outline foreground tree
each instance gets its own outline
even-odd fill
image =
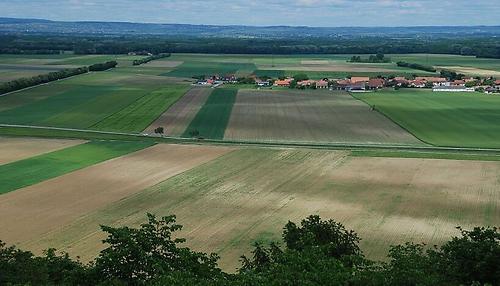
[[[311,216],[303,220],[299,226],[292,222],[287,223],[283,231],[284,246],[272,242],[269,246],[255,244],[251,257],[242,256],[242,267],[237,274],[224,274],[217,266],[218,255],[201,253],[179,245],[186,241],[175,235],[182,227],[176,223],[175,216],[168,216],[158,219],[149,213],[147,221],[138,228],[120,227],[101,227],[109,235],[104,241],[108,246],[91,264],[84,265],[65,254],[58,254],[52,249],[38,257],[27,251],[23,251],[0,243],[0,285],[231,285],[244,286],[252,285],[334,285],[367,286],[403,285],[407,286],[500,285],[500,234],[497,228],[476,228],[470,231],[460,229],[461,236],[452,239],[441,246],[429,248],[425,245],[408,243],[391,247],[386,262],[375,262],[365,259],[359,247],[359,238],[355,232],[347,229],[341,224],[332,220],[323,220],[318,216]]]
[[[108,238],[102,242],[109,244],[108,248],[104,249],[96,260],[96,271],[108,280],[114,280],[131,285],[141,285],[164,276],[183,274],[196,278],[217,278],[223,274],[217,267],[218,256],[214,254],[209,255],[193,251],[187,248],[177,246],[184,243],[185,239],[172,237],[173,233],[182,229],[181,225],[176,224],[176,216],[167,216],[158,220],[154,215],[148,214],[148,222],[142,225],[137,229],[126,227],[115,228],[102,226],[103,231],[108,232]]]

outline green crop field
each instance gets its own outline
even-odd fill
[[[477,58],[473,56],[444,55],[428,54],[408,54],[406,55],[400,54],[396,55],[388,55],[395,61],[404,61],[412,63],[417,63],[425,65],[442,66],[457,66],[470,67],[500,71],[500,59],[495,59]]]
[[[9,192],[52,178],[107,160],[127,154],[147,147],[153,145],[150,143],[136,142],[98,141],[95,141],[42,155],[11,163],[0,166],[0,180],[2,183],[0,186],[0,195]]]
[[[434,93],[428,90],[421,90],[407,89],[398,91],[385,91],[368,94],[359,94],[355,96],[368,103],[406,129],[418,138],[430,144],[442,146],[500,148],[500,97],[476,93]]]
[[[188,86],[184,85],[169,85],[169,86],[152,92],[140,98],[136,101],[117,112],[99,122],[91,127],[91,129],[113,131],[131,131],[138,132],[143,130],[148,126],[159,116],[181,97],[183,96],[188,89]]]
[[[200,137],[212,139],[223,139],[226,128],[227,127],[233,106],[236,99],[237,89],[215,89],[210,95],[206,102],[198,112],[185,131],[182,136],[185,137],[190,137],[192,131],[198,131]]]
[[[155,96],[162,93],[152,93],[156,90],[168,90],[171,84],[166,78],[146,75],[141,76],[119,72],[119,70],[104,72],[83,75],[66,80],[56,82],[0,97],[0,123],[33,125],[76,128],[88,128],[108,118],[113,119],[112,115],[123,116],[132,109],[143,114],[137,114],[135,118],[145,116],[133,126],[116,126],[116,122],[110,124],[122,131],[131,131],[135,130],[147,121],[152,120],[162,112],[161,108],[168,106],[168,102],[161,102],[160,97]],[[144,114],[143,108],[147,108],[153,104],[161,104],[153,108],[152,113]],[[177,84],[172,89],[174,93],[181,92]],[[160,101],[149,101],[156,98]],[[105,122],[100,126],[106,126]],[[167,92],[164,96],[169,96]]]

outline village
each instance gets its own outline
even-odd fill
[[[396,89],[405,88],[424,88],[431,89],[435,92],[480,92],[489,94],[500,93],[500,79],[458,76],[453,72],[450,77],[439,77],[435,76],[423,77],[418,76],[411,79],[404,77],[385,77],[379,76],[374,78],[366,77],[351,77],[340,79],[332,79],[324,78],[320,80],[314,80],[310,79],[304,74],[297,75],[292,77],[274,79],[267,77],[260,78],[254,75],[242,78],[238,78],[233,75],[220,76],[214,75],[206,79],[200,79],[194,85],[217,87],[226,84],[250,84],[254,85],[258,88],[267,88],[272,89],[272,87],[306,89],[323,89],[347,91],[355,93],[360,92],[373,92],[379,89],[391,87]]]

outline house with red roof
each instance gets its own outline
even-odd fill
[[[329,87],[329,82],[324,80],[319,80],[321,81],[317,81],[316,84],[316,88],[321,89],[325,89]]]
[[[376,79],[371,79],[368,81],[367,88],[370,89],[379,89],[384,87],[386,83],[387,82],[383,79],[379,78],[374,78]]]
[[[287,79],[281,80],[279,80],[275,81],[274,85],[276,86],[283,87],[290,87],[290,85],[293,80],[294,79],[288,78]]]

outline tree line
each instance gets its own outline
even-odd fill
[[[400,67],[405,67],[420,70],[431,72],[435,72],[437,71],[433,66],[429,66],[415,63],[410,63],[402,61],[400,61],[396,64]]]
[[[0,84],[0,94],[2,94],[26,88],[62,79],[77,75],[83,74],[92,71],[103,71],[112,68],[116,67],[117,63],[116,61],[107,61],[109,62],[94,64],[89,66],[69,69],[65,69],[60,71],[52,72],[45,74],[37,75],[32,77],[16,79],[11,81]]]
[[[391,61],[392,60],[384,55],[384,54],[379,53],[375,55],[371,55],[367,58],[363,58],[360,56],[352,56],[349,62],[356,63],[390,63]]]
[[[289,221],[283,228],[282,243],[274,242],[267,245],[255,243],[250,256],[241,256],[241,268],[234,274],[225,273],[217,266],[218,256],[195,251],[181,245],[186,241],[175,234],[183,227],[176,223],[176,216],[167,216],[159,219],[148,213],[148,221],[138,228],[101,226],[102,230],[108,234],[104,242],[106,246],[94,261],[85,264],[53,249],[47,250],[43,256],[36,256],[31,253],[0,242],[0,285],[238,285],[339,285],[362,286],[403,285],[407,286],[496,285],[500,285],[500,233],[497,228],[475,228],[469,231],[459,228],[460,235],[446,242],[441,247],[422,244],[407,243],[391,247],[385,262],[372,261],[366,258],[359,246],[361,240],[358,234],[333,220],[324,220],[315,215],[305,218],[299,225]]]
[[[17,34],[19,35],[0,35],[0,53],[11,54],[58,53],[62,51],[72,51],[78,54],[126,54],[133,51],[148,51],[153,54],[168,53],[200,53],[249,54],[379,54],[397,54],[420,53],[450,54],[494,58],[500,58],[500,39],[493,37],[481,37],[464,35],[463,37],[445,38],[398,38],[382,37],[375,39],[371,37],[357,37],[353,38],[345,37],[333,38],[311,37],[291,37],[287,39],[231,38],[163,36],[97,36],[49,34],[37,35]]]
[[[172,55],[169,53],[159,53],[161,54],[149,56],[141,59],[135,60],[133,61],[133,65],[135,66],[147,63],[151,61],[159,59],[164,58],[170,57]]]

